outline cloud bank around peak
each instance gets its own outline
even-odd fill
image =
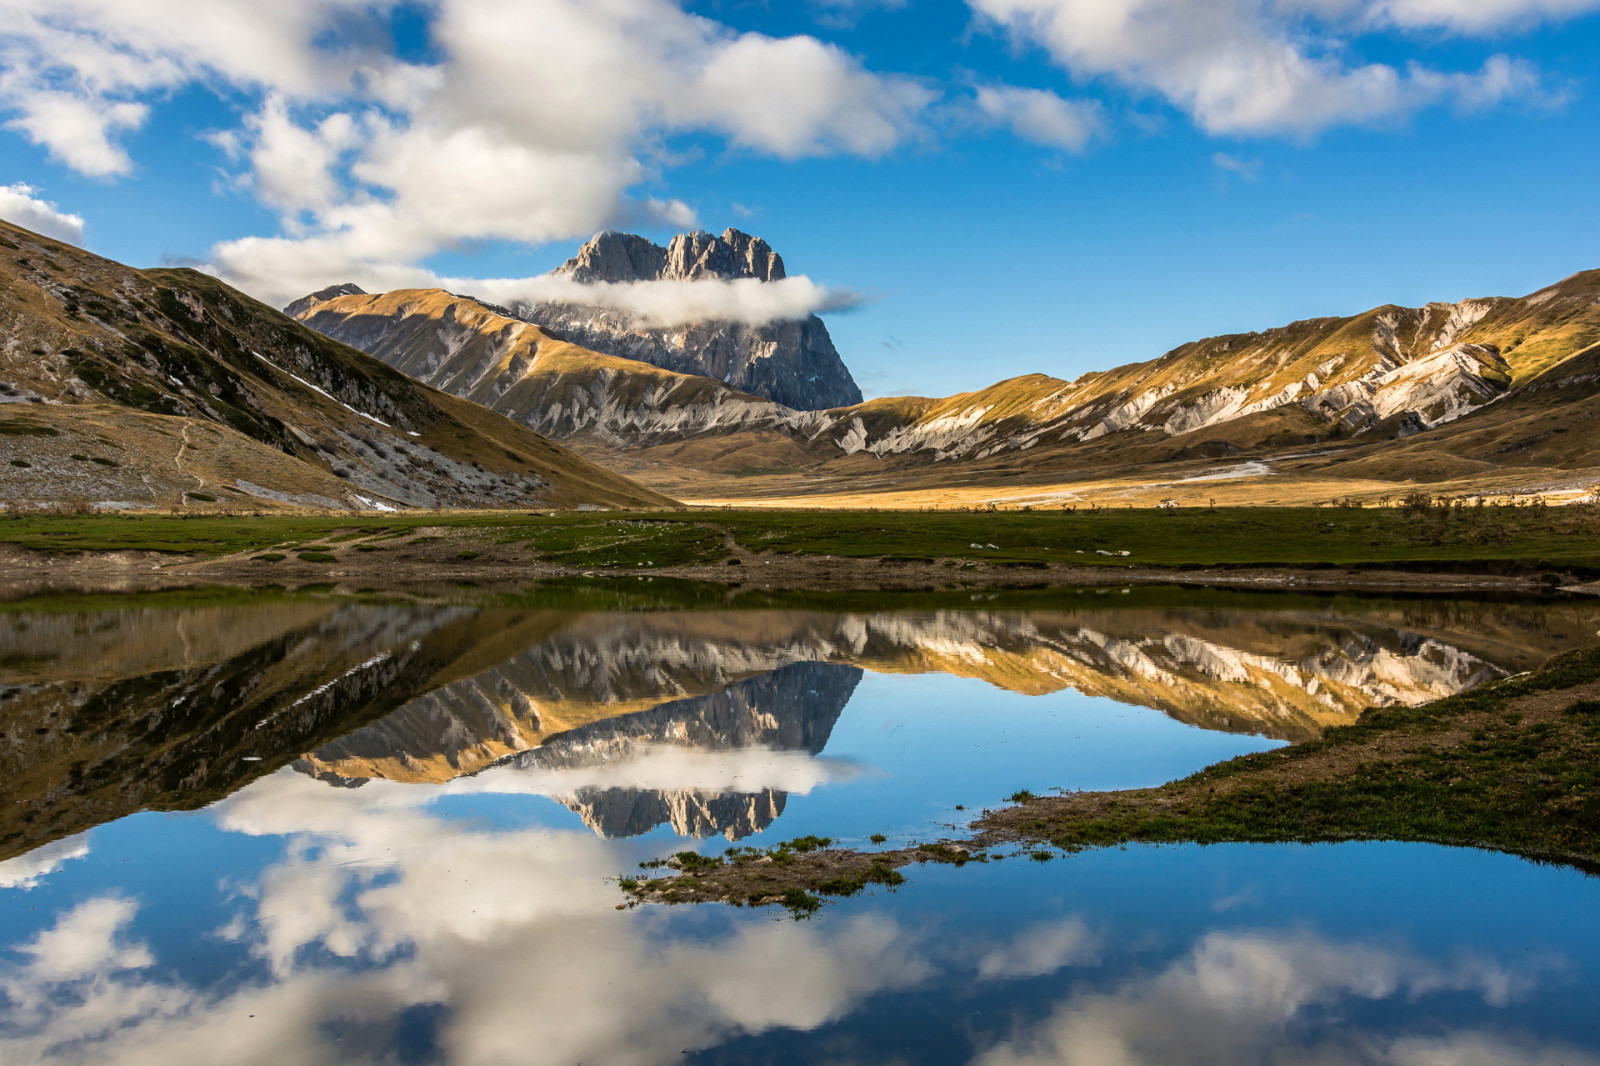
[[[487,280],[446,279],[443,287],[467,293],[494,304],[517,307],[559,304],[593,307],[628,317],[644,328],[665,328],[703,321],[731,321],[753,326],[803,319],[810,315],[853,310],[869,301],[853,291],[819,285],[801,274],[770,282],[750,278],[646,281],[618,283],[579,283],[566,278],[546,275],[531,278]]]

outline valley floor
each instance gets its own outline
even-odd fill
[[[12,598],[50,591],[136,591],[212,585],[297,587],[308,583],[403,593],[468,585],[509,586],[576,576],[687,581],[733,589],[897,590],[1181,584],[1223,587],[1429,592],[1571,588],[1586,591],[1600,575],[1600,506],[1415,506],[1408,508],[1137,508],[1008,512],[806,511],[722,510],[646,513],[443,512],[350,516],[107,515],[72,517],[15,516],[0,522],[0,595]]]

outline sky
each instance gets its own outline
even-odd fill
[[[371,290],[429,284],[502,299],[543,292],[539,278],[601,229],[627,229],[663,242],[680,230],[737,228],[768,239],[796,279],[781,290],[618,291],[606,298],[648,306],[663,320],[711,307],[747,321],[819,310],[866,395],[947,395],[1031,371],[1066,377],[1157,356],[1184,341],[1394,304],[1529,293],[1600,261],[1600,0],[424,0],[0,0],[0,216],[136,266],[196,265],[276,305],[325,285],[352,280]]]

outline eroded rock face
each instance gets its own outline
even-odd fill
[[[661,280],[684,281],[747,278],[763,281],[777,281],[786,277],[783,260],[765,241],[729,227],[719,238],[704,232],[679,234],[664,248],[638,235],[609,231],[595,236],[571,259],[553,273],[587,284]]]
[[[819,317],[756,326],[734,321],[707,321],[668,327],[649,327],[624,312],[573,304],[524,304],[511,309],[519,317],[549,329],[577,345],[601,353],[641,361],[667,370],[716,378],[734,388],[802,411],[858,404],[863,397]],[[664,248],[636,235],[610,232],[598,235],[554,273],[582,283],[609,283],[751,279],[769,283],[786,277],[783,260],[762,240],[729,228],[719,238],[706,233],[679,234]]]

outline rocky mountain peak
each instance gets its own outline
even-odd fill
[[[641,236],[614,231],[605,231],[594,236],[582,246],[577,254],[551,273],[585,284],[630,282],[657,279],[662,275],[667,250]]]
[[[366,295],[365,290],[352,283],[344,283],[327,287],[291,303],[283,310],[288,316],[298,319],[302,317],[302,313],[310,310],[313,306],[342,296],[353,295]]]
[[[704,232],[681,234],[673,238],[666,251],[666,263],[662,277],[672,280],[697,280],[708,277],[723,278],[752,278],[763,281],[778,281],[786,276],[782,258],[763,240],[729,227],[719,238]]]
[[[747,278],[774,282],[786,276],[782,258],[762,239],[728,227],[720,237],[701,231],[676,235],[665,248],[637,235],[613,231],[602,232],[586,242],[576,255],[552,273],[583,283],[613,283],[662,280],[682,281]]]

